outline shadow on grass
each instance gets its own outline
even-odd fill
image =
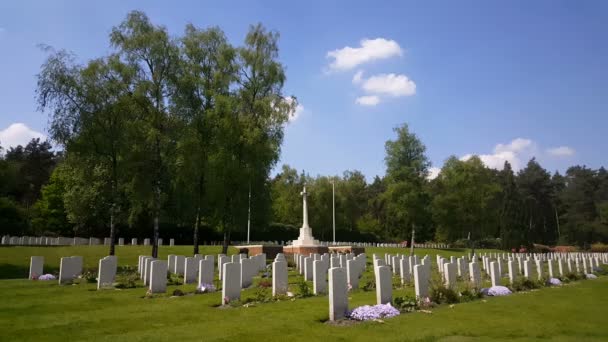
[[[29,266],[23,266],[11,264],[4,263],[0,265],[0,279],[24,279],[28,278],[29,272]],[[45,266],[44,269],[44,273],[56,274],[60,271],[58,268]]]

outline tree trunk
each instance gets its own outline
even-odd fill
[[[197,206],[196,217],[193,236],[193,248],[194,254],[199,254],[199,233],[201,218],[201,210],[202,202],[204,187],[204,177],[201,173],[199,180],[198,199]]]
[[[159,228],[160,205],[160,186],[158,183],[157,186],[155,197],[155,201],[154,224],[153,240],[152,251],[152,257],[157,259],[158,255],[158,250]]]
[[[110,209],[110,244],[109,255],[111,256],[115,255],[115,235],[114,212],[114,205],[112,205]]]
[[[198,240],[199,236],[200,214],[200,203],[198,207],[197,205],[197,211],[194,229],[193,238],[193,254],[199,254],[199,244]]]

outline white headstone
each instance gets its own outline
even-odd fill
[[[543,276],[543,261],[541,260],[536,260],[536,264],[537,278],[539,280],[541,280]]]
[[[99,260],[97,287],[98,290],[102,288],[111,286],[114,282],[117,270],[117,256],[107,256]]]
[[[326,293],[327,283],[327,270],[325,266],[325,262],[321,260],[315,260],[313,263],[313,290],[314,294],[319,294]]]
[[[62,257],[60,263],[59,284],[64,284],[67,282],[71,281],[77,277],[82,273],[82,257],[77,257],[73,256],[71,257]]]
[[[175,270],[175,259],[176,255],[170,254],[168,256],[168,271],[171,273],[176,273]]]
[[[36,279],[43,274],[44,257],[42,256],[31,256],[30,261],[29,278],[27,279],[33,280],[31,279]]]
[[[515,266],[516,265],[514,260],[510,260],[506,263],[508,264],[509,280],[510,284],[513,284],[516,277],[516,273]]]
[[[548,266],[548,270],[549,276],[550,278],[554,278],[554,264],[553,259],[549,259],[547,260]]]
[[[451,288],[455,287],[456,283],[457,267],[456,263],[449,262],[444,264],[444,270],[443,274],[444,276],[445,285],[447,288]]]
[[[151,262],[157,259],[150,257],[144,257],[143,262],[144,271],[143,274],[144,275],[143,279],[144,285],[148,286],[150,281],[151,275]]]
[[[274,261],[273,264],[273,271],[272,275],[273,287],[273,296],[282,295],[286,295],[288,288],[288,269],[286,261]]]
[[[228,262],[223,264],[223,268],[222,275],[223,273],[222,286],[222,304],[227,304],[231,301],[240,299],[241,285],[241,264],[239,263]]]
[[[473,287],[478,289],[481,288],[482,282],[481,275],[481,271],[477,262],[473,262],[469,263],[469,269],[470,279],[473,286]]]
[[[185,265],[185,256],[181,255],[176,255],[175,258],[175,267],[174,265],[175,270],[175,274],[180,275],[184,275]]]
[[[207,258],[199,260],[199,271],[198,282],[199,288],[203,284],[213,284],[214,276],[214,262],[213,258]]]
[[[187,257],[185,258],[184,269],[184,284],[186,284],[195,283],[198,272],[198,263],[197,258],[191,257]]]
[[[223,265],[226,263],[230,262],[230,257],[224,255],[220,255],[218,258],[218,265],[219,279],[222,280],[223,276]]]
[[[375,276],[376,280],[376,294],[377,304],[384,304],[391,303],[392,299],[392,281],[391,272],[388,266],[381,266],[376,268]]]
[[[167,275],[168,271],[167,266],[167,261],[161,260],[155,260],[151,262],[151,274],[150,278],[149,289],[151,293],[162,293],[166,292],[167,286]]]
[[[400,276],[401,280],[401,284],[409,283],[411,278],[410,279],[411,275],[410,273],[408,260],[407,258],[403,258],[399,261],[400,265],[400,272],[401,270]]]
[[[328,277],[329,285],[329,319],[333,321],[344,318],[348,310],[347,283],[346,269],[339,267],[333,267],[335,268],[330,268]]]
[[[306,281],[312,281],[313,279],[313,258],[311,257],[308,257],[304,258],[304,277]]]
[[[244,288],[248,288],[252,283],[254,274],[257,273],[256,270],[256,264],[255,260],[251,259],[242,259],[240,263],[242,267],[241,268],[241,286],[244,290]]]
[[[358,289],[359,285],[359,276],[358,265],[356,261],[354,260],[347,260],[347,279],[351,289]]]

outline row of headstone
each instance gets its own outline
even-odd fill
[[[43,236],[39,237],[25,236],[17,237],[19,236],[10,236],[6,235],[1,237],[1,245],[42,246],[73,246],[96,245],[102,245],[102,240],[95,237],[86,238],[78,237],[71,238],[65,237],[47,237]],[[117,243],[120,246],[125,246],[125,238],[118,238]],[[103,245],[110,245],[111,238],[107,237],[103,239]],[[138,245],[138,238],[131,238],[131,245]],[[150,245],[150,239],[144,239],[144,245]],[[163,239],[159,238],[158,242],[159,246],[163,246]],[[174,239],[170,239],[170,247],[175,245]]]

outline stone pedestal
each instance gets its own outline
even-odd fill
[[[311,253],[316,254],[314,253],[319,254],[321,255],[325,253],[328,253],[329,251],[328,247],[324,246],[284,246],[283,249],[283,254],[287,256],[292,256],[295,254],[308,255]]]
[[[235,248],[239,250],[239,253],[246,254],[250,256],[253,256],[261,254],[266,254],[266,257],[270,259],[274,259],[279,253],[283,253],[283,247],[278,245],[245,245],[243,246],[235,246]]]

